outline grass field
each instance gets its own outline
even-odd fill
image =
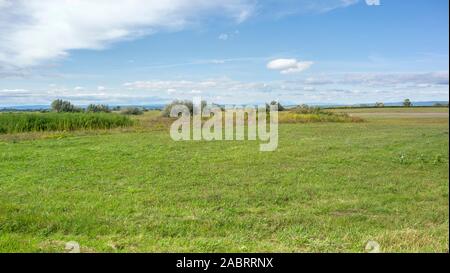
[[[0,252],[62,252],[66,241],[79,241],[83,252],[362,252],[368,239],[379,242],[383,252],[449,252],[449,200],[448,151],[449,145],[448,108],[412,108],[392,111],[387,109],[330,110],[364,116],[365,122],[337,123],[281,124],[279,148],[273,153],[260,153],[258,142],[175,142],[170,139],[166,122],[155,123],[155,111],[138,117],[142,125],[128,129],[96,132],[44,133],[0,135]]]

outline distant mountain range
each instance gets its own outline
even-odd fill
[[[33,111],[46,110],[50,109],[50,105],[22,105],[18,106],[0,106],[0,111],[10,111],[14,110],[19,111]],[[310,103],[309,106],[317,106],[325,108],[342,107],[371,107],[375,106],[375,103],[349,104],[330,104],[314,103]],[[110,105],[111,108],[118,106],[123,108],[130,107],[140,107],[145,109],[154,110],[164,109],[165,104],[149,104],[147,105]],[[433,106],[437,104],[448,105],[449,101],[422,101],[418,102],[412,102],[414,106],[422,107]],[[389,107],[398,106],[402,106],[404,102],[394,102],[392,103],[384,103],[385,106]],[[286,104],[285,107],[293,107],[298,105],[296,104],[291,104]],[[84,105],[80,107],[85,107]]]
[[[48,110],[52,107],[49,105],[22,105],[18,106],[0,106],[0,111],[16,110],[19,111],[35,111],[44,110]],[[133,107],[139,107],[145,109],[153,110],[154,109],[163,109],[165,105],[166,104],[151,104],[147,105],[109,105],[110,109],[118,106],[122,108]],[[86,106],[81,105],[80,107],[82,108],[86,108],[88,106],[84,105]]]

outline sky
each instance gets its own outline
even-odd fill
[[[66,99],[78,105],[101,103],[113,105],[145,105],[166,103],[176,99],[189,99],[200,96],[210,102],[224,104],[254,104],[277,100],[285,104],[347,104],[402,101],[407,98],[413,101],[448,101],[449,91],[449,0],[221,0],[130,0],[126,1],[94,0],[0,0],[0,106],[35,105],[49,105],[53,99]]]

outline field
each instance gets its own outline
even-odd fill
[[[448,151],[449,145],[448,108],[342,109],[328,111],[347,112],[366,121],[347,123],[288,123],[280,125],[279,149],[275,152],[261,153],[257,141],[175,142],[170,139],[166,122],[157,119],[155,111],[136,117],[141,125],[126,129],[116,129],[109,131],[42,132],[0,135],[0,252],[62,252],[66,241],[79,241],[82,252],[363,252],[367,240],[378,241],[383,252],[449,252],[449,196]]]

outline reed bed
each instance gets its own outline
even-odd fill
[[[90,130],[101,129],[110,129],[118,127],[125,127],[133,125],[135,122],[126,116],[110,113],[2,113],[0,116],[0,134],[31,132],[58,131]]]

